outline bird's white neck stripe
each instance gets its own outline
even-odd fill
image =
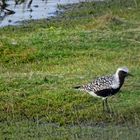
[[[119,76],[117,72],[114,74],[114,79],[112,85],[110,86],[114,89],[115,89],[119,88],[120,84]]]

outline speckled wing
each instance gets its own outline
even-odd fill
[[[101,96],[105,97],[107,93],[108,95],[110,92],[110,95],[112,91],[112,87],[111,86],[113,82],[113,76],[104,76],[99,78],[98,78],[93,81],[90,83],[86,85],[83,85],[81,88],[86,91],[89,92],[94,92],[94,93],[98,95],[96,96]]]

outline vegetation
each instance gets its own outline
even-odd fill
[[[16,27],[5,27],[0,29],[0,115],[0,134],[3,139],[10,138],[18,138],[22,139],[26,137],[30,139],[46,138],[55,139],[91,139],[94,137],[98,139],[107,139],[110,137],[115,139],[119,138],[123,139],[130,135],[127,139],[139,138],[140,108],[140,62],[140,18],[139,14],[140,2],[132,0],[123,1],[113,0],[114,1],[100,2],[82,3],[74,5],[60,6],[66,10],[64,14],[60,14],[57,18],[53,18],[48,21],[44,20],[40,21],[36,21]],[[115,72],[117,68],[124,65],[129,67],[130,71],[134,74],[134,78],[128,78],[120,93],[108,99],[115,114],[102,113],[102,107],[101,100],[94,98],[86,93],[75,91],[72,87],[76,85],[87,83],[97,76],[108,74]]]

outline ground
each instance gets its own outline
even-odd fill
[[[140,136],[139,130],[140,116],[140,67],[140,19],[139,13],[140,5],[139,1],[127,0],[129,1],[115,1],[108,2],[100,2],[82,3],[74,5],[62,6],[58,6],[66,10],[64,14],[59,13],[58,17],[47,20],[33,21],[17,27],[5,27],[0,29],[0,113],[0,127],[1,131],[0,134],[2,139],[14,139],[18,138],[23,139],[26,137],[28,139],[88,139],[109,139],[110,137],[116,139],[125,139],[128,135],[128,139],[138,139]],[[119,94],[109,98],[109,102],[115,114],[110,114],[102,112],[102,101],[83,92],[77,91],[72,88],[73,86],[87,83],[99,76],[104,75],[113,74],[119,66],[127,66],[134,77],[127,79]]]

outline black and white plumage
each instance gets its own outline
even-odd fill
[[[91,95],[97,97],[99,97],[103,99],[103,109],[105,109],[105,102],[106,104],[107,110],[108,108],[107,99],[108,97],[113,95],[117,93],[120,89],[122,86],[124,82],[126,76],[131,75],[130,73],[129,75],[129,71],[127,67],[120,67],[122,68],[118,68],[115,74],[108,76],[103,76],[98,78],[94,80],[90,83],[85,85],[73,87],[76,89],[77,89],[87,92]]]

